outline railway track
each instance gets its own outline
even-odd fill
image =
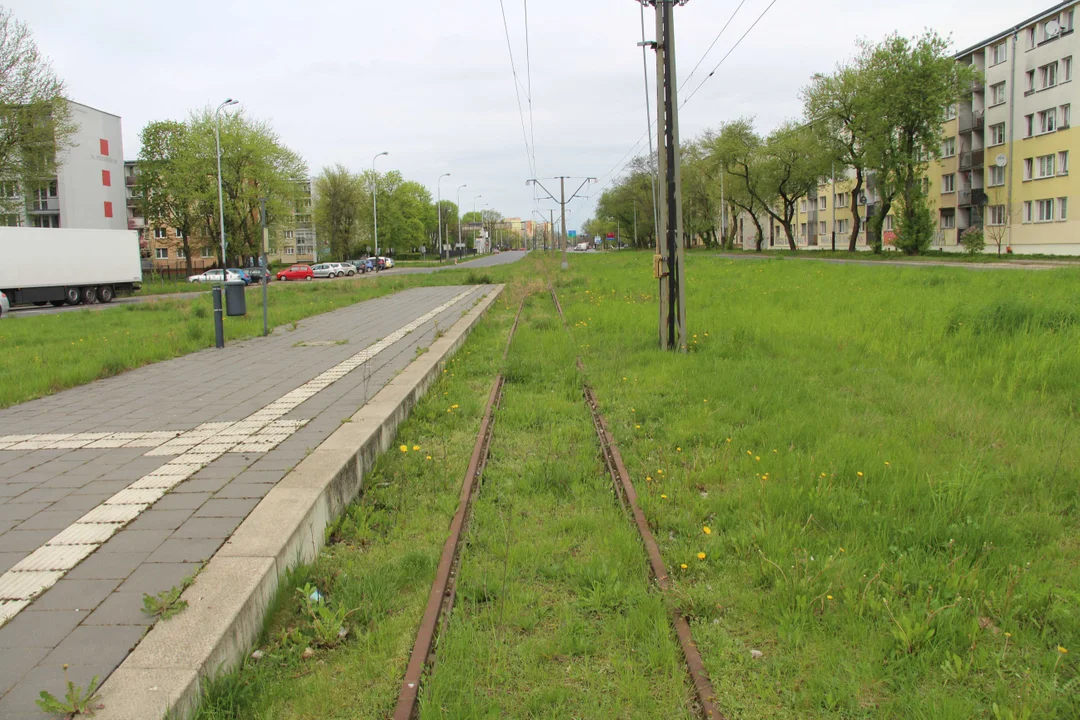
[[[505,376],[500,371],[494,380],[461,489],[458,507],[451,524],[402,684],[393,716],[394,720],[411,720],[417,717],[423,683],[433,672],[438,658],[434,649],[439,636],[447,628],[456,596],[462,541],[468,530],[474,502],[479,495],[492,442],[495,420],[502,397]],[[653,577],[662,592],[667,593],[671,587],[666,568],[645,516],[638,503],[636,491],[598,404],[595,393],[585,380],[582,360],[578,355],[576,364],[581,372],[583,397],[591,415],[605,465],[611,477],[615,495],[637,529],[646,552]],[[688,709],[705,720],[725,720],[716,704],[715,695],[686,620],[670,602],[672,622],[694,691],[693,701]],[[520,304],[504,350],[503,361],[507,360],[527,299],[527,295]],[[567,333],[569,328],[556,292],[551,288],[551,298]]]

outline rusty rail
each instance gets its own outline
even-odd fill
[[[462,486],[458,508],[451,523],[449,535],[445,543],[440,561],[401,688],[393,716],[394,720],[412,720],[416,715],[420,687],[425,671],[433,667],[436,659],[432,650],[437,633],[445,628],[455,601],[460,555],[461,539],[468,526],[474,500],[478,496],[483,472],[487,462],[492,436],[494,416],[501,400],[504,378],[501,372],[495,378]],[[526,298],[523,297],[509,335],[503,357],[507,358]]]
[[[652,572],[663,593],[670,592],[671,585],[666,567],[645,515],[639,505],[635,488],[614,439],[600,410],[594,391],[586,382],[584,386],[585,399],[591,413],[606,465],[613,481],[617,497],[624,509],[628,508],[647,552]],[[687,621],[677,607],[671,605],[672,620],[695,691],[699,713],[707,720],[726,720],[716,702],[716,695]],[[560,317],[569,333],[569,327],[555,290],[551,286],[551,295]],[[577,359],[579,369],[584,370],[580,355]]]

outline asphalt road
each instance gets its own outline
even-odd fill
[[[97,311],[127,304],[196,297],[209,291],[208,289],[195,292],[149,295],[137,295],[133,297],[117,298],[111,303],[106,305],[71,306],[51,307],[22,306],[11,309],[10,317],[29,317],[87,310]],[[414,274],[428,274],[445,270],[467,268],[484,268],[514,263],[528,254],[522,251],[512,251],[491,255],[487,255],[477,259],[455,265],[451,263],[441,267],[396,267],[392,269],[381,271],[376,275],[358,276],[352,280],[383,276]],[[248,288],[249,292],[259,292],[259,286],[253,284]],[[269,284],[270,288],[286,284],[274,281]],[[315,282],[327,282],[327,280],[318,280]]]

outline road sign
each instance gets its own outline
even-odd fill
[[[575,230],[572,230],[568,231],[568,237],[571,238],[576,238],[577,236],[577,231]]]

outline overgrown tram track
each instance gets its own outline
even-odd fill
[[[591,414],[604,459],[613,483],[616,495],[624,509],[629,511],[646,550],[653,575],[662,592],[668,593],[671,587],[667,570],[647,519],[638,502],[636,491],[614,439],[601,412],[594,392],[583,376],[583,393]],[[687,668],[695,689],[698,713],[708,720],[725,720],[717,705],[715,693],[694,640],[688,623],[678,608],[671,605],[672,619]],[[565,328],[569,333],[569,327],[553,285],[550,290],[552,299]],[[576,363],[584,377],[584,365],[579,355]]]
[[[491,445],[495,415],[501,402],[504,378],[502,371],[496,375],[462,486],[459,505],[452,522],[398,698],[393,720],[411,720],[417,716],[419,694],[425,673],[430,673],[437,661],[433,650],[436,637],[446,629],[455,601],[460,558],[461,540],[468,527],[474,501],[479,493]],[[603,456],[620,503],[631,515],[648,554],[651,569],[659,587],[666,593],[670,588],[667,570],[646,518],[637,501],[637,494],[591,388],[583,378],[583,392],[592,417]],[[725,720],[715,701],[715,694],[692,636],[689,625],[678,609],[672,607],[672,618],[687,668],[695,689],[696,703],[693,709],[706,720]],[[503,356],[506,361],[528,295],[522,299],[509,334]],[[556,292],[552,286],[551,298],[567,332],[569,328]],[[584,366],[579,355],[576,364],[584,377]]]
[[[416,716],[421,682],[426,671],[430,672],[436,660],[433,650],[435,639],[445,628],[455,601],[460,557],[461,540],[468,526],[474,501],[479,493],[483,473],[488,460],[495,414],[501,401],[504,377],[501,371],[494,380],[462,487],[458,508],[453,518],[437,571],[398,698],[393,716],[394,720],[410,720]],[[506,361],[527,296],[521,302],[509,334],[503,356]]]

